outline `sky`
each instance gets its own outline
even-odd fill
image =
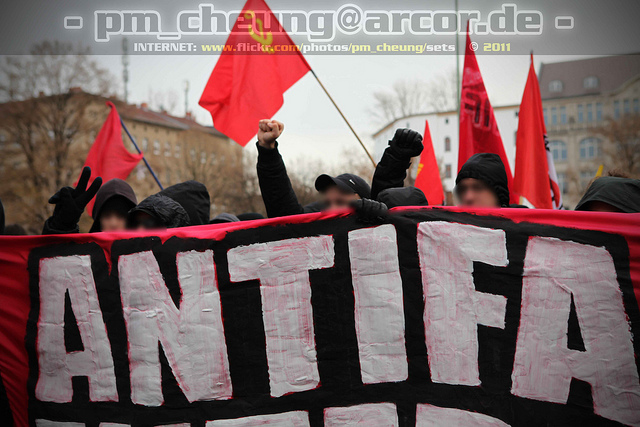
[[[409,56],[367,56],[324,55],[320,56],[307,56],[307,60],[363,141],[372,149],[373,145],[372,134],[388,124],[374,119],[369,111],[373,107],[375,91],[390,90],[394,82],[401,80],[437,81],[443,73],[455,73],[456,64],[455,55]],[[358,143],[313,76],[309,73],[285,93],[283,106],[272,119],[285,123],[285,131],[279,140],[281,152],[285,159],[315,158],[329,164],[340,162],[344,148],[361,150]],[[189,81],[189,108],[201,124],[212,125],[212,119],[208,112],[198,105],[199,98],[218,58],[197,55],[193,56],[130,56],[129,77],[129,102],[138,104],[148,101],[150,90],[157,92],[172,92],[178,97],[176,115],[184,115],[184,81]],[[530,55],[477,55],[478,62],[493,107],[520,103],[529,67]],[[122,74],[121,56],[110,55],[97,57],[102,64],[118,77]],[[587,55],[546,55],[533,57],[538,71],[541,63],[583,59]],[[244,150],[256,150],[252,142]],[[465,59],[460,56],[460,68]]]

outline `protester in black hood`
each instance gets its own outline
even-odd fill
[[[107,181],[96,194],[95,202],[93,207],[92,216],[94,221],[89,233],[104,231],[122,231],[126,229],[128,212],[137,205],[137,199],[134,191],[129,184],[118,178]]]
[[[141,202],[129,212],[128,224],[128,228],[133,229],[158,229],[183,227],[191,225],[189,216],[187,212],[179,203],[167,196],[160,193],[157,193],[145,199]]]
[[[480,207],[508,207],[509,203],[509,192],[507,176],[503,162],[497,154],[489,153],[480,153],[472,156],[467,161],[462,167],[456,178],[456,183],[455,192],[461,206]]]
[[[376,167],[373,178],[371,192],[371,198],[378,200],[378,196],[384,189],[403,187],[407,175],[407,171],[411,165],[411,159],[421,154],[424,147],[422,142],[423,138],[418,132],[410,129],[397,129],[392,140],[388,142],[390,146],[386,148],[380,161]]]
[[[201,225],[209,223],[210,215],[210,196],[205,185],[196,181],[192,180],[176,184],[161,191],[158,194],[168,197],[180,204],[188,214],[191,225]]]
[[[91,169],[88,167],[84,167],[76,188],[67,186],[61,189],[49,199],[49,204],[55,204],[53,215],[45,221],[42,234],[67,234],[79,232],[78,222],[86,206],[96,194],[102,184],[102,177],[96,177],[91,185],[87,190],[87,185],[91,175]]]
[[[319,211],[319,207],[317,203],[303,207],[298,201],[294,192],[283,161],[278,149],[277,139],[285,128],[283,124],[273,120],[261,120],[259,126],[257,147],[258,151],[257,171],[261,192],[268,216],[271,218]],[[336,177],[321,175],[316,181],[316,188],[321,194],[323,201],[322,210],[346,207],[354,200],[371,197],[371,190],[368,184],[361,178],[352,174],[343,174]]]
[[[614,177],[601,177],[596,179],[589,187],[574,210],[581,211],[596,211],[609,212],[640,213],[640,180]]]

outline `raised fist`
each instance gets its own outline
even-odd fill
[[[273,120],[264,119],[259,121],[258,141],[261,146],[267,148],[271,149],[275,147],[276,140],[282,133],[284,129],[284,124],[280,122]]]
[[[424,147],[422,143],[423,138],[419,133],[413,130],[404,128],[396,129],[396,132],[393,138],[389,143],[389,144],[396,153],[402,156],[411,158],[420,155]]]

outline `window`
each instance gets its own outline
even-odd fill
[[[620,103],[617,99],[615,102],[614,100],[614,119],[619,119],[620,117]]]
[[[445,152],[450,152],[451,150],[451,141],[450,137],[445,137],[445,142],[444,140],[445,146]]]
[[[201,151],[201,158],[200,160],[201,164],[206,164],[207,160],[207,153],[203,151],[202,153]]]
[[[214,154],[212,153],[211,152],[210,159],[210,165],[214,166],[216,163],[216,158]]]
[[[636,114],[640,113],[640,103],[638,98],[635,98],[633,101],[633,109],[635,114]]]
[[[160,145],[159,141],[155,140],[153,143],[153,154],[156,155],[160,155]]]
[[[586,109],[587,107],[587,122],[592,122],[593,120],[593,105],[591,104],[587,104]]]
[[[562,92],[563,88],[563,83],[559,80],[554,80],[549,83],[549,92],[555,93]]]
[[[446,164],[445,167],[445,178],[451,178],[452,176],[452,168],[451,164]]]
[[[624,114],[626,115],[630,114],[630,100],[628,99],[624,99],[623,103],[624,107]]]
[[[580,159],[593,159],[601,156],[601,143],[597,138],[589,137],[582,140],[579,145],[580,153]]]
[[[565,124],[567,123],[566,108],[567,107],[560,107],[560,122],[561,124]]]
[[[551,120],[553,125],[556,125],[557,123],[557,111],[556,107],[552,107],[551,110]]]
[[[581,123],[584,121],[584,106],[580,104],[579,106],[578,104],[578,122]]]
[[[141,148],[143,152],[147,152],[146,151],[148,148],[148,138],[144,138],[142,141],[142,143]]]
[[[181,144],[179,143],[178,142],[175,146],[174,153],[174,157],[176,158],[180,158],[181,156]]]
[[[543,113],[545,125],[548,125],[548,123],[547,110],[546,108],[543,109]]]
[[[449,120],[447,117],[445,120],[445,124],[449,124]]]
[[[172,145],[168,142],[165,143],[165,147],[164,156],[167,157],[171,157],[172,153],[171,146]]]
[[[557,176],[558,180],[558,184],[560,189],[563,194],[567,194],[566,175],[565,173],[558,173]]]
[[[196,153],[195,149],[192,148],[190,151],[190,156],[192,161],[195,161],[196,157]]]
[[[588,76],[590,77],[586,77],[583,81],[583,88],[586,89],[593,89],[598,88],[599,84],[599,79],[595,76]]]
[[[600,122],[601,121],[603,120],[602,109],[602,103],[598,102],[597,104],[596,102],[596,121]]]
[[[567,161],[567,147],[566,143],[562,141],[554,140],[549,143],[549,148],[553,156],[554,163],[555,162]]]

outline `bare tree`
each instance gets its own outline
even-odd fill
[[[434,79],[430,81],[427,87],[427,94],[429,106],[433,112],[442,112],[455,110],[457,107],[457,80],[455,70],[450,70],[452,71],[442,73]]]
[[[177,114],[177,109],[179,101],[179,97],[178,93],[174,90],[160,91],[155,90],[150,87],[148,90],[147,98],[150,108],[156,110],[165,112],[173,115]]]
[[[594,130],[594,134],[601,137],[604,140],[602,148],[602,152],[606,169],[615,169],[623,173],[633,177],[640,177],[640,115],[635,114],[633,115],[626,115],[617,120],[610,120],[603,126]]]
[[[33,47],[30,55],[6,58],[0,66],[0,97],[4,102],[0,107],[0,131],[5,135],[1,147],[3,155],[1,174],[3,185],[0,196],[12,208],[10,214],[19,216],[30,231],[37,231],[52,210],[46,201],[59,187],[72,184],[77,176],[92,135],[97,132],[104,117],[94,114],[89,114],[90,106],[96,103],[96,97],[86,92],[107,93],[113,79],[89,55],[88,48],[57,42],[45,42]]]
[[[447,111],[455,109],[457,92],[456,86],[457,82],[455,72],[447,72],[441,74],[433,80],[427,82],[419,79],[396,81],[389,90],[375,92],[373,95],[375,103],[370,111],[377,121],[391,122],[403,117],[421,113]]]

